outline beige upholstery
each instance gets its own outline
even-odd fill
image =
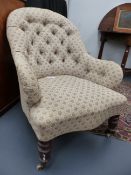
[[[14,11],[9,15],[7,22],[7,35],[18,74],[21,96],[22,107],[38,138],[43,141],[47,141],[62,134],[74,131],[86,130],[90,130],[98,126],[111,116],[116,115],[120,113],[120,108],[124,109],[125,103],[127,99],[122,95],[112,90],[111,89],[119,85],[123,77],[123,74],[120,66],[113,62],[104,60],[99,60],[94,58],[88,54],[80,38],[79,32],[73,24],[66,18],[54,12],[45,9],[33,8],[22,8]]]

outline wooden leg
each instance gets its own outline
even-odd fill
[[[107,40],[105,37],[105,35],[101,34],[101,44],[98,56],[98,59],[102,59],[102,56],[105,43]]]
[[[130,46],[126,46],[126,47],[123,58],[121,63],[121,67],[122,67],[124,74],[125,72],[125,68],[128,57],[130,48]]]
[[[109,117],[108,123],[108,127],[106,131],[104,132],[108,135],[106,136],[109,136],[115,133],[115,130],[117,126],[119,118],[119,115],[115,115],[117,116],[114,116],[110,118]]]
[[[40,162],[37,166],[37,170],[41,170],[44,169],[44,168],[47,164],[50,158],[51,148],[51,141],[46,142],[38,141],[38,150],[39,154]]]

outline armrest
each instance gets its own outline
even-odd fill
[[[89,79],[91,81],[104,86],[109,88],[113,88],[119,85],[121,82],[123,78],[123,72],[120,66],[116,63],[112,61],[102,60],[100,60],[88,55],[87,61],[89,72],[86,76],[88,80]]]
[[[16,52],[14,56],[13,55],[16,67],[19,80],[19,84],[23,90],[23,91],[25,95],[24,100],[25,98],[26,102],[29,106],[30,107],[37,103],[40,99],[40,92],[39,87],[36,76],[35,75],[32,69],[28,63],[25,57],[22,53],[18,52]]]

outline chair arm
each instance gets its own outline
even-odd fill
[[[87,75],[87,79],[89,79],[91,81],[104,86],[109,88],[113,88],[119,85],[121,82],[123,78],[123,72],[120,66],[116,63],[112,61],[102,60],[97,59],[91,56],[88,56],[87,61],[88,61],[88,65],[89,73]]]
[[[27,60],[23,54],[19,52],[16,52],[15,55],[13,55],[17,71],[19,82],[19,84],[23,91],[25,96],[24,98],[29,107],[33,106],[35,104],[39,101],[41,97],[39,87],[36,76],[35,75],[31,67],[28,63]]]

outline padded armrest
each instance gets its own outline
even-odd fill
[[[41,97],[39,87],[36,76],[35,75],[33,71],[28,63],[26,59],[22,53],[18,52],[16,52],[14,58],[17,71],[18,77],[20,82],[20,86],[23,86],[20,88],[22,88],[26,96],[25,98],[27,103],[30,107],[37,103],[40,99]]]
[[[109,88],[113,88],[119,85],[121,82],[123,78],[123,72],[120,66],[116,63],[112,61],[102,60],[100,60],[88,55],[87,61],[88,59],[88,65],[89,73],[87,75],[87,79],[91,81],[104,86]]]

